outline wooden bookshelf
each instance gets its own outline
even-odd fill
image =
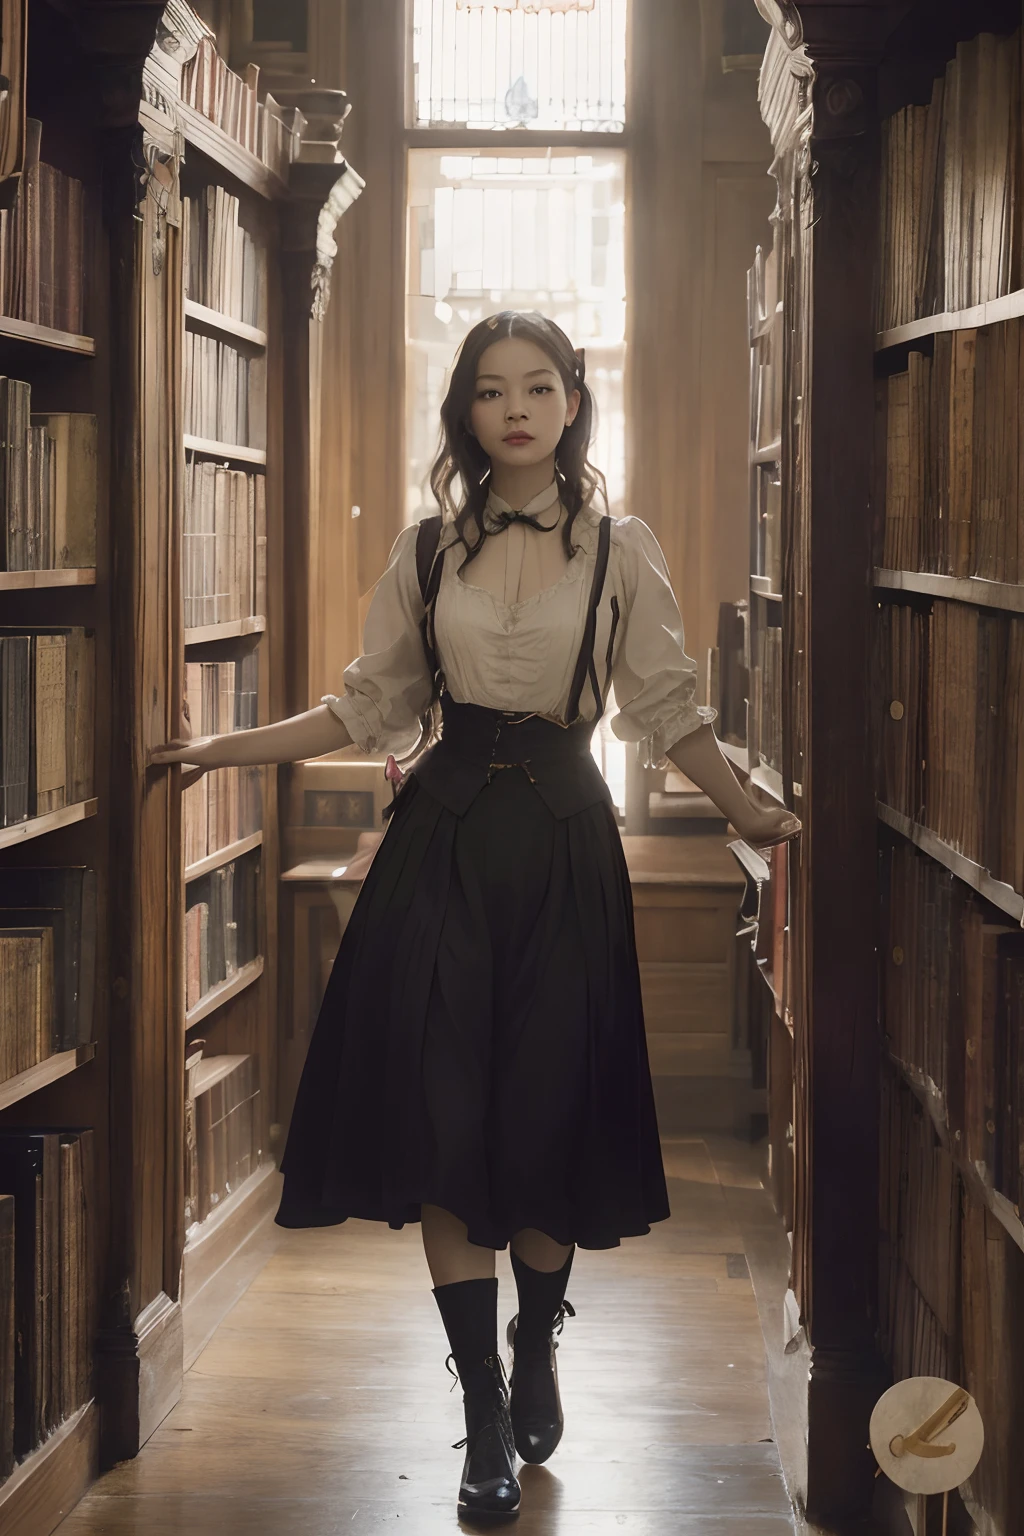
[[[85,357],[94,357],[97,345],[92,337],[65,332],[40,324],[0,315],[0,339],[29,344],[34,347]]]
[[[188,628],[184,629],[184,643],[185,647],[207,645],[263,633],[266,629],[266,618],[262,615],[252,615],[236,620],[231,620],[216,624]]]
[[[264,970],[264,956],[259,956],[238,969],[234,975],[229,977],[212,989],[190,1010],[185,1013],[185,1028],[190,1031],[259,980]]]
[[[74,803],[52,812],[0,829],[0,849],[12,847],[94,816],[98,810],[98,800],[93,798],[86,801]]]
[[[212,121],[185,102],[180,100],[176,106],[186,143],[197,149],[229,177],[268,201],[279,200],[287,195],[287,184],[269,167]]]
[[[927,1111],[938,1139],[953,1162],[967,1190],[977,1199],[981,1200],[1019,1248],[1024,1252],[1024,1224],[1014,1206],[992,1186],[991,1182],[976,1165],[962,1155],[949,1133],[947,1110],[942,1095],[923,1074],[890,1054],[889,1060],[918,1100]]]
[[[185,451],[204,457],[246,465],[266,466],[267,454],[265,449],[252,448],[244,445],[221,442],[183,433],[183,446]]]
[[[95,1057],[97,1044],[91,1043],[52,1055],[34,1066],[0,1083],[0,1110],[5,1109],[64,1077]]]
[[[1007,884],[993,879],[989,872],[945,843],[931,830],[917,823],[891,807],[878,802],[878,818],[906,838],[999,908],[1024,926],[1024,897]]]
[[[71,568],[21,571],[0,571],[0,591],[6,591],[94,586],[96,582],[96,568]]]
[[[991,581],[980,578],[957,577],[926,572],[898,571],[876,568],[874,573],[875,589],[882,591],[899,591],[942,598],[948,601],[957,601],[1014,613],[1024,613],[1024,585]]]
[[[234,343],[240,341],[256,349],[265,350],[267,343],[266,332],[204,305],[194,300],[186,298],[184,304],[186,323],[192,322],[197,329],[202,329]]]
[[[876,333],[874,350],[881,352],[945,332],[979,328],[1024,316],[1024,288],[956,312],[945,311],[919,319]]]
[[[50,1536],[86,1491],[98,1472],[99,1418],[97,1403],[91,1400],[81,1407],[20,1463],[0,1486],[0,1528],[17,1536]]]
[[[184,876],[186,883],[199,878],[260,846],[263,840],[263,832],[260,830],[238,840],[185,867]]]

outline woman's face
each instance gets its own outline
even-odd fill
[[[522,467],[538,464],[553,456],[565,427],[573,421],[579,407],[580,395],[576,389],[567,398],[560,374],[550,356],[533,341],[513,336],[499,339],[482,353],[478,366],[475,397],[470,412],[470,427],[493,464]]]

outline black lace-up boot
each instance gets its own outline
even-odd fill
[[[466,1449],[459,1492],[459,1510],[488,1515],[513,1515],[519,1508],[521,1492],[515,1473],[515,1450],[504,1371],[497,1350],[497,1279],[462,1281],[433,1289],[452,1350],[447,1363],[462,1385],[467,1436],[454,1447]]]
[[[554,1335],[563,1329],[565,1315],[575,1316],[575,1310],[564,1297],[573,1258],[574,1249],[560,1271],[542,1272],[533,1269],[512,1252],[512,1265],[518,1288],[520,1311],[508,1324],[507,1341],[512,1364],[510,1413],[516,1449],[524,1461],[535,1464],[546,1462],[558,1444],[564,1428],[555,1355],[558,1345]]]

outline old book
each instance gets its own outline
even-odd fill
[[[0,868],[0,926],[52,926],[54,930],[54,1050],[66,1050],[93,1040],[93,995],[95,980],[96,919],[96,872],[82,867],[53,867],[41,868],[8,866]],[[33,906],[19,905],[31,901]]]
[[[16,1349],[14,1383],[15,1401],[15,1455],[20,1459],[41,1442],[51,1427],[51,1401],[50,1348],[53,1337],[53,1292],[56,1269],[59,1170],[59,1136],[52,1134],[2,1130],[0,1134],[0,1186],[15,1197],[15,1287]]]
[[[55,488],[54,519],[55,565],[59,568],[90,568],[96,565],[97,474],[97,435],[96,416],[86,413],[51,413],[46,415],[33,415],[32,421],[45,429],[53,443]]]
[[[66,638],[62,633],[35,635],[34,697],[35,785],[35,811],[38,816],[60,808],[67,802],[66,789],[67,754],[66,735],[67,700],[66,685]]]
[[[19,635],[0,635],[0,826],[8,826],[26,820],[30,814],[32,797],[31,701],[31,637]]]
[[[16,927],[7,922],[8,914],[0,911],[0,1082],[32,1068],[51,1054],[55,1043],[54,1003],[55,995],[53,928],[50,924]]]

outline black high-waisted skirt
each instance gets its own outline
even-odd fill
[[[560,1243],[607,1249],[669,1215],[646,1045],[628,873],[611,805],[604,801],[560,819],[552,814],[521,765],[496,770],[462,816],[455,815],[410,774],[354,906],[321,1007],[298,1092],[282,1166],[286,1181],[276,1222],[288,1228],[335,1224],[351,1216],[386,1221],[394,1228],[419,1219],[423,1202],[443,1207],[464,1222],[473,1243],[503,1249],[518,1229],[535,1227]]]

